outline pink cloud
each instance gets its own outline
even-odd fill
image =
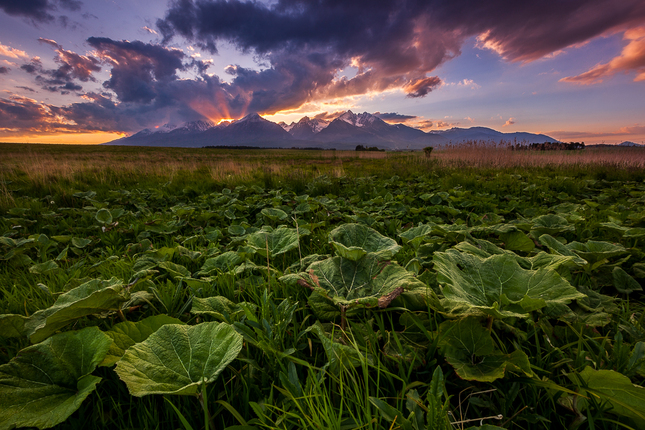
[[[510,126],[514,124],[515,124],[516,121],[515,118],[511,117],[512,118],[509,118],[503,126],[504,127]]]
[[[629,41],[627,45],[623,48],[621,54],[615,57],[607,63],[597,65],[591,69],[579,75],[562,78],[559,82],[565,82],[586,85],[601,83],[605,79],[610,77],[619,72],[628,73],[634,71],[637,73],[634,82],[645,81],[645,25],[625,31],[623,39]]]

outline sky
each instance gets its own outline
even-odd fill
[[[0,0],[0,142],[55,143],[103,143],[149,128],[198,120],[227,121],[256,112],[272,122],[297,122],[302,116],[331,118],[346,110],[375,113],[390,123],[403,123],[426,131],[482,126],[505,132],[543,133],[560,140],[615,144],[626,140],[645,144],[645,0],[491,0],[483,1],[461,0],[181,0],[163,1],[119,0]]]

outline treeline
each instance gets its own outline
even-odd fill
[[[543,142],[545,143],[518,144],[509,146],[511,150],[525,150],[540,151],[563,150],[581,150],[586,148],[584,142]]]
[[[371,147],[367,147],[363,145],[357,145],[355,149],[357,151],[368,151],[385,152],[385,149],[379,149],[379,148],[375,146]]]

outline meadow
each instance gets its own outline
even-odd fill
[[[590,148],[580,151],[516,151],[473,144],[455,146],[431,153],[279,150],[239,150],[0,144],[0,428],[275,429],[645,429],[645,319],[642,287],[645,277],[645,150],[638,148]]]

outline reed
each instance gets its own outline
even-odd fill
[[[255,184],[266,186],[282,186],[290,184],[303,191],[314,178],[325,175],[331,178],[375,176],[380,177],[413,177],[430,173],[444,175],[462,171],[503,170],[520,172],[531,169],[559,170],[561,175],[607,177],[623,174],[645,174],[645,148],[590,148],[578,151],[512,151],[509,147],[478,142],[462,144],[436,149],[428,159],[422,152],[402,152],[279,150],[228,150],[222,149],[55,145],[0,144],[0,207],[12,206],[14,198],[10,189],[20,186],[34,195],[55,194],[61,190],[112,189],[130,186],[172,183],[178,187],[199,185],[213,188]]]

